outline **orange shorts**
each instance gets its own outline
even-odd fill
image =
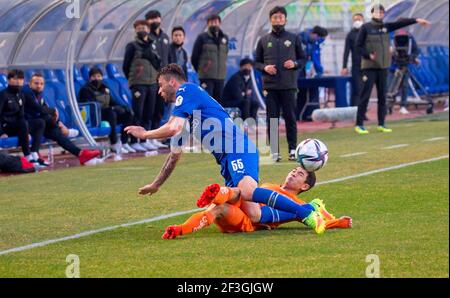
[[[255,226],[252,223],[249,217],[240,209],[239,205],[229,205],[228,208],[227,215],[220,220],[215,222],[219,229],[223,233],[231,233],[248,232],[252,232],[256,230]]]

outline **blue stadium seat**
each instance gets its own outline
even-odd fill
[[[18,138],[16,137],[10,137],[8,138],[0,139],[0,148],[5,149],[9,149],[18,147]]]
[[[89,81],[89,66],[85,65],[84,65],[80,68],[80,72],[82,77],[86,82]]]
[[[5,74],[1,73],[0,76],[0,91],[6,88],[7,88],[7,76]]]
[[[131,92],[129,88],[128,81],[118,70],[115,64],[107,64],[106,67],[106,73],[108,78],[115,81],[119,84],[119,93],[120,97],[123,101],[125,103],[130,106],[132,105],[132,96]]]
[[[34,70],[28,69],[29,70],[25,70],[25,82],[29,82],[33,74],[38,73]]]
[[[78,97],[80,89],[84,86],[86,82],[81,74],[80,70],[76,67],[74,67],[74,78],[75,88],[77,96]]]
[[[443,89],[443,92],[448,92],[449,69],[448,68],[449,65],[448,60],[448,55],[445,54],[445,51],[442,51],[442,48],[438,46],[429,46],[428,49],[429,56],[433,59],[435,68],[438,72],[439,82]]]
[[[60,116],[60,120],[68,127],[74,127],[74,123],[72,119],[72,114],[67,95],[66,88],[65,84],[59,81],[58,78],[53,70],[45,69],[43,72],[46,83],[46,88],[52,89],[50,90],[54,92],[53,102],[48,102],[49,106],[53,106],[57,108]],[[46,100],[51,100],[51,98],[46,98]]]
[[[78,98],[79,91],[85,83],[84,79],[82,78],[80,73],[78,69],[74,68],[74,76],[73,74],[74,79],[75,93]],[[58,79],[61,83],[66,84],[66,79],[65,70],[55,70],[55,73]]]

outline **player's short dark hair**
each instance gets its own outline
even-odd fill
[[[89,78],[95,75],[100,74],[102,77],[103,75],[103,73],[101,69],[97,67],[94,67],[90,69],[89,74]]]
[[[186,75],[183,70],[179,65],[172,63],[162,68],[159,72],[157,76],[157,80],[158,82],[161,77],[165,77],[166,79],[173,78],[180,82],[186,82],[187,80]]]
[[[286,11],[285,7],[281,6],[275,6],[274,8],[270,10],[269,16],[272,17],[274,14],[281,13],[286,17],[287,17],[287,9]]]
[[[147,21],[145,20],[136,20],[134,23],[134,29],[135,29],[139,26],[145,26],[149,27],[149,25]]]
[[[308,172],[308,175],[305,182],[310,186],[309,190],[313,188],[315,186],[316,182],[316,176],[315,172]]]
[[[185,32],[184,28],[181,26],[175,26],[172,30],[172,34],[177,31],[182,31],[184,35],[186,35]]]
[[[40,73],[33,73],[30,79],[31,82],[33,79],[34,78],[44,78],[44,76]]]
[[[221,17],[217,14],[212,14],[214,15],[210,15],[207,19],[208,24],[210,21],[219,20],[219,22],[223,22],[222,21]]]
[[[247,64],[251,64],[252,66],[254,65],[254,61],[252,59],[248,58],[243,58],[240,62],[240,67],[241,67]]]
[[[364,18],[364,14],[357,12],[359,13],[354,13],[352,17],[360,16],[360,17]]]
[[[313,26],[312,33],[314,33],[321,37],[325,37],[328,36],[328,30],[326,28],[319,26],[315,26],[314,28]]]
[[[372,13],[376,12],[374,11],[377,10],[385,12],[385,9],[383,5],[381,4],[375,4],[373,7],[372,5],[371,12]]]
[[[151,10],[147,12],[145,16],[145,19],[148,20],[159,18],[161,18],[161,13],[157,10]]]
[[[7,77],[8,81],[10,79],[24,79],[25,77],[24,72],[22,70],[18,69],[12,69],[8,71]]]

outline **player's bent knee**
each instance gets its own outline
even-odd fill
[[[221,220],[226,216],[228,211],[228,207],[227,204],[221,204],[223,205],[218,205],[216,206],[210,211],[213,216],[214,216],[214,220],[217,221]]]
[[[261,209],[259,204],[258,203],[250,202],[243,202],[241,208],[245,214],[249,217],[252,223],[259,223],[261,218]]]
[[[252,201],[253,193],[254,191],[257,187],[258,186],[256,181],[252,178],[249,176],[245,176],[239,184],[238,187],[240,189],[241,193],[241,198],[246,201]]]

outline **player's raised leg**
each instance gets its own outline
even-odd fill
[[[184,235],[190,234],[198,231],[211,225],[216,219],[220,218],[223,209],[225,205],[221,205],[219,206],[212,207],[208,209],[208,210],[196,213],[190,217],[187,221],[180,225],[175,225],[167,227],[162,237],[164,239],[174,239],[179,236]]]

